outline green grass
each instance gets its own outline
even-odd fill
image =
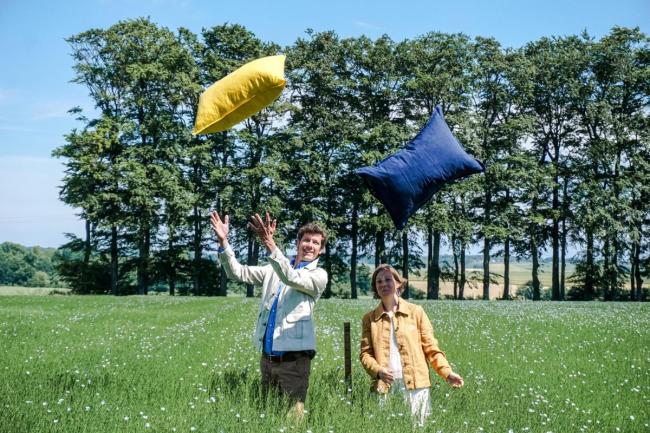
[[[360,318],[376,301],[321,300],[315,312],[319,353],[313,363],[306,424],[291,425],[276,401],[260,399],[258,359],[250,341],[258,300],[232,297],[217,299],[154,297],[8,296],[0,298],[0,433],[8,432],[289,432],[410,432],[412,424],[400,402],[380,410],[375,397],[368,393],[369,380],[357,360]],[[466,387],[454,391],[435,377],[432,392],[433,413],[423,431],[462,432],[650,432],[650,304],[612,303],[564,303],[437,301],[423,304],[433,322],[440,344],[457,371],[465,377]],[[347,394],[343,381],[342,322],[351,320],[353,341],[353,393]]]

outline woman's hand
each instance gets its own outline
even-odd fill
[[[223,222],[219,215],[215,210],[211,214],[211,224],[214,232],[221,246],[221,247],[225,248],[228,244],[227,236],[229,231],[229,216],[225,215]]]
[[[459,388],[463,386],[464,385],[464,381],[462,377],[456,373],[453,372],[448,375],[447,379],[447,383],[453,387],[455,388]]]
[[[271,220],[268,212],[266,212],[265,221],[257,214],[253,215],[249,224],[249,228],[253,230],[257,235],[261,243],[265,245],[270,254],[276,247],[273,237],[276,227],[277,222],[275,219]]]
[[[379,372],[377,377],[390,385],[394,380],[391,370],[386,369],[382,368]]]

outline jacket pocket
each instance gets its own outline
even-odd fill
[[[292,323],[307,320],[311,317],[310,316],[311,310],[308,302],[304,301],[295,306],[292,310],[286,317],[287,322]]]
[[[304,301],[297,304],[286,317],[286,330],[288,338],[297,339],[301,339],[305,337],[306,329],[310,325],[311,309],[308,302]]]
[[[286,318],[287,322],[292,323],[308,320],[310,317],[309,311],[308,309],[304,311],[293,311],[289,314],[288,314]]]

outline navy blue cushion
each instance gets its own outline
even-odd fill
[[[404,148],[373,166],[357,169],[356,173],[362,177],[375,197],[383,203],[398,230],[403,229],[410,216],[431,199],[433,195],[446,183],[466,176],[484,171],[484,165],[466,153],[462,146],[451,132],[444,119],[440,105],[426,125]]]

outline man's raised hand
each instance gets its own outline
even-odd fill
[[[264,244],[269,252],[271,252],[275,249],[276,245],[273,238],[276,229],[277,221],[276,219],[271,220],[269,213],[266,211],[265,220],[262,219],[258,213],[251,216],[251,220],[249,223],[249,228],[255,232],[260,240],[260,242]]]
[[[229,231],[229,216],[226,214],[222,222],[221,218],[216,210],[211,213],[211,223],[213,230],[215,233],[221,246],[225,248],[228,244],[227,236]]]

